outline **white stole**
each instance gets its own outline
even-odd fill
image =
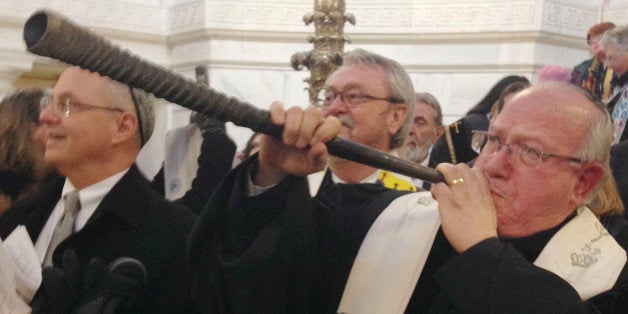
[[[337,313],[403,313],[413,293],[430,251],[440,223],[436,201],[431,198],[430,192],[418,192],[399,197],[388,206],[376,220],[365,237],[353,265]],[[586,300],[612,288],[619,276],[627,260],[626,252],[605,229],[600,222],[588,208],[583,207],[577,210],[578,215],[557,232],[544,248],[534,264],[556,274],[568,282],[579,294],[582,299]]]
[[[426,261],[435,237],[440,225],[440,220],[438,212],[438,204],[431,196],[431,192],[419,192],[405,195],[394,200],[379,216],[369,230],[354,261],[338,310],[339,313],[403,313],[412,295]]]
[[[552,272],[564,279],[577,291],[582,299],[586,300],[612,288],[619,276],[627,260],[626,252],[615,240],[602,225],[592,212],[587,207],[580,207],[577,212],[577,216],[570,221],[553,236],[534,263],[537,266]]]

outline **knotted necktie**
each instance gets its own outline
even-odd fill
[[[65,201],[64,214],[61,220],[57,225],[52,236],[51,241],[45,256],[43,266],[52,266],[52,255],[57,246],[74,232],[74,224],[77,213],[80,208],[79,192],[75,190],[65,194]]]

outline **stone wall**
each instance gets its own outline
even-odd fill
[[[176,71],[188,77],[194,77],[194,68],[199,65],[207,66],[210,85],[214,88],[266,109],[273,100],[281,100],[290,105],[306,105],[308,101],[303,79],[310,75],[307,71],[294,71],[289,64],[292,53],[313,49],[305,38],[313,33],[314,27],[303,24],[302,15],[313,11],[313,0],[42,0],[1,0],[0,5],[0,95],[24,86],[50,86],[65,66],[59,62],[28,54],[21,38],[23,23],[35,10],[45,7],[62,13],[81,25],[85,26],[146,59]],[[570,67],[589,57],[584,37],[587,29],[598,21],[601,1],[577,0],[388,0],[347,0],[347,13],[354,14],[358,23],[345,25],[345,34],[352,40],[344,49],[365,48],[395,59],[405,66],[414,81],[416,90],[432,92],[443,105],[446,123],[453,122],[473,106],[496,81],[508,74],[522,74],[534,81],[540,68],[548,63]],[[157,171],[164,154],[163,139],[167,130],[187,123],[189,111],[162,101],[158,105],[158,124],[155,135],[141,156],[144,171],[150,176]],[[620,24],[628,23],[628,0],[610,0],[603,19]],[[250,134],[250,130],[229,125],[229,131],[241,148]]]

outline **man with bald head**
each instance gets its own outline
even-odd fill
[[[40,122],[47,127],[45,162],[56,168],[63,177],[43,189],[41,193],[16,205],[5,213],[0,220],[0,234],[4,239],[17,225],[25,225],[43,265],[53,270],[44,269],[44,280],[36,298],[37,306],[62,312],[74,311],[89,304],[118,288],[111,276],[98,279],[98,265],[106,265],[121,257],[135,258],[145,266],[147,279],[127,294],[136,296],[123,309],[147,312],[171,312],[189,307],[187,283],[181,271],[183,263],[184,240],[196,217],[189,209],[167,202],[152,189],[135,164],[138,153],[151,136],[154,124],[153,101],[143,92],[77,67],[71,67],[63,72],[50,95],[43,100]],[[55,286],[56,282],[49,275],[55,271],[65,271],[61,285]],[[90,277],[91,289],[84,290],[86,283],[82,277]],[[71,282],[69,272],[78,277],[77,281]]]
[[[411,193],[400,197],[414,200],[408,205],[380,212],[362,208],[362,216],[378,215],[366,233],[347,210],[342,187],[336,187],[339,192],[309,197],[304,176],[320,169],[329,156],[323,143],[337,135],[340,129],[339,121],[311,108],[285,110],[279,105],[271,106],[271,120],[285,127],[283,141],[267,138],[262,141],[259,158],[228,176],[206,210],[219,221],[214,227],[207,268],[211,278],[223,278],[223,282],[212,281],[212,293],[225,296],[207,301],[228,310],[272,311],[279,312],[402,313],[445,312],[468,313],[570,313],[625,311],[627,285],[626,250],[628,235],[625,226],[613,238],[585,205],[608,173],[612,123],[604,106],[591,100],[577,87],[564,83],[549,83],[525,89],[516,95],[483,134],[485,143],[473,168],[465,164],[440,164],[437,168],[446,177],[446,183],[435,183],[430,192]],[[299,124],[294,121],[309,121],[313,124]]]
[[[449,184],[436,184],[432,191],[438,201],[443,233],[459,255],[440,268],[436,278],[456,298],[460,307],[479,310],[483,308],[498,312],[520,309],[554,312],[577,312],[598,304],[603,312],[609,310],[618,294],[626,293],[626,247],[628,239],[624,221],[615,241],[585,206],[610,173],[611,120],[602,103],[591,100],[586,93],[573,86],[560,83],[551,83],[532,87],[517,94],[494,120],[484,134],[485,144],[472,170],[465,165],[441,164],[437,169],[443,173]],[[515,297],[518,292],[525,297]]]

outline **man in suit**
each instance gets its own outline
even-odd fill
[[[109,278],[96,276],[103,272],[94,265],[106,265],[120,257],[134,257],[146,267],[147,278],[145,286],[139,282],[135,292],[137,299],[131,301],[133,309],[140,312],[171,312],[187,309],[189,305],[187,279],[183,271],[184,240],[195,221],[195,215],[186,208],[167,202],[155,192],[134,163],[141,148],[152,134],[154,123],[153,104],[147,94],[97,74],[73,66],[63,72],[49,97],[42,101],[40,120],[47,128],[45,161],[65,176],[53,182],[38,195],[17,204],[0,218],[0,236],[5,237],[18,225],[25,225],[41,262],[45,266],[43,282],[33,302],[41,309],[63,312],[76,310],[93,303],[95,299],[120,288]],[[54,277],[49,269],[65,272],[65,275]],[[69,235],[63,236],[63,226],[68,226]],[[72,283],[69,273],[79,276]],[[93,289],[84,289],[87,283]]]
[[[399,151],[400,157],[407,159],[416,163],[434,168],[436,166],[430,158],[430,154],[436,142],[444,133],[445,129],[442,123],[442,111],[438,101],[431,93],[415,93],[415,99],[416,103],[412,115],[412,123],[409,136]],[[417,188],[429,190],[431,186],[431,182],[426,182],[417,178],[412,178],[412,181]]]

